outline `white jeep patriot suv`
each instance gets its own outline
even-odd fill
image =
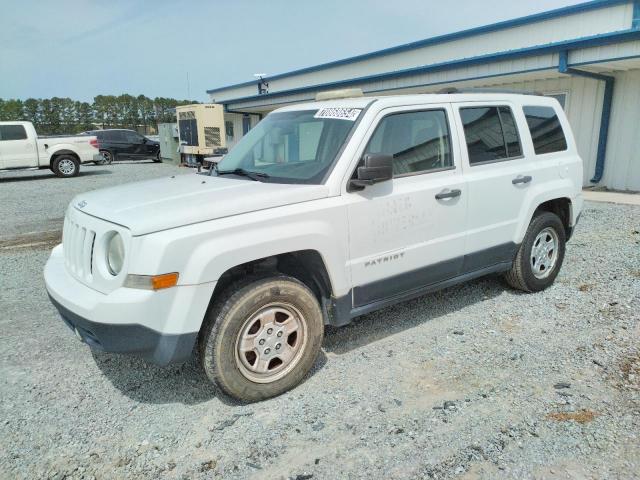
[[[297,385],[312,367],[321,347],[324,325],[344,326],[354,317],[486,274],[503,272],[509,285],[528,292],[541,291],[553,283],[563,263],[565,247],[581,211],[582,164],[567,120],[557,100],[540,96],[478,93],[346,98],[290,106],[274,111],[252,129],[209,175],[182,175],[99,190],[76,197],[66,212],[62,244],[53,249],[44,272],[48,294],[66,323],[88,346],[105,351],[137,353],[158,364],[185,361],[195,351],[208,377],[227,393],[248,402],[275,396]]]

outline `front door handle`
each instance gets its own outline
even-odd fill
[[[454,189],[450,190],[446,189],[435,195],[435,199],[439,200],[444,199],[459,197],[461,194],[461,190],[459,189]]]
[[[512,180],[512,184],[516,185],[519,184],[524,184],[528,183],[532,181],[532,176],[527,175],[525,176],[520,175],[518,176]]]

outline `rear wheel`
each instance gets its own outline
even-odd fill
[[[296,386],[313,366],[319,352],[323,336],[323,319],[319,303],[311,290],[296,279],[284,275],[270,278],[250,280],[232,287],[214,305],[203,328],[199,341],[199,354],[202,365],[209,379],[231,396],[247,402],[263,400],[280,394]]]
[[[563,262],[565,252],[566,236],[564,226],[560,218],[552,212],[542,212],[533,218],[529,226],[510,271],[505,274],[506,281],[513,287],[528,292],[535,292],[543,290],[552,285],[556,278]]]
[[[80,167],[79,161],[75,157],[68,155],[61,155],[56,158],[53,162],[51,170],[59,177],[74,177],[78,175]]]
[[[112,163],[114,158],[112,153],[108,151],[105,150],[100,152],[103,156],[103,160],[96,162],[94,162],[98,165],[108,165]]]

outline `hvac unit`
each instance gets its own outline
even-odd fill
[[[202,163],[204,157],[222,155],[227,152],[223,106],[218,104],[195,104],[176,107],[176,114],[178,125],[181,160],[185,163],[190,164]]]

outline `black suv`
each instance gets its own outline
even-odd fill
[[[85,134],[97,136],[99,151],[103,154],[104,160],[96,163],[101,165],[110,164],[113,160],[132,159],[151,159],[156,162],[161,162],[159,142],[147,138],[132,130],[122,129],[107,129],[103,130],[99,130],[83,132]]]

